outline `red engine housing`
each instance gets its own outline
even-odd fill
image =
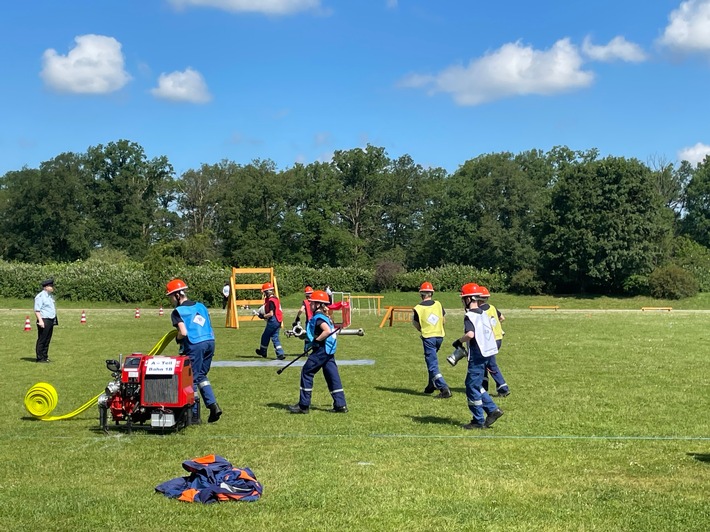
[[[194,403],[193,375],[189,357],[183,356],[147,356],[139,353],[135,353],[125,358],[122,369],[121,382],[126,383],[136,382],[140,384],[140,404],[144,407],[180,408]]]
[[[186,413],[194,404],[193,375],[189,357],[181,356],[149,356],[134,352],[123,361],[118,389],[108,399],[107,407],[116,423],[123,421],[141,424],[150,419],[154,412]]]

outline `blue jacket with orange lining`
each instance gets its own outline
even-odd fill
[[[188,502],[210,503],[233,500],[252,502],[257,500],[262,496],[263,486],[257,480],[253,472],[248,468],[236,468],[223,457],[216,455],[208,455],[202,457],[184,461],[182,465],[185,470],[191,472],[189,476],[172,479],[157,486],[155,490],[169,497]]]

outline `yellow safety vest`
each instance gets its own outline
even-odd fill
[[[421,330],[421,334],[423,338],[440,337],[445,337],[444,326],[443,308],[440,302],[434,301],[433,305],[426,306],[419,304],[414,307],[417,313]]]
[[[496,307],[489,304],[489,308],[485,310],[485,311],[490,317],[495,339],[498,340],[502,340],[503,336],[503,331],[502,326],[499,320]]]

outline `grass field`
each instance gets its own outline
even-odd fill
[[[427,382],[420,341],[410,324],[378,329],[380,316],[354,313],[353,326],[365,328],[365,337],[341,337],[337,359],[375,359],[374,366],[344,366],[340,369],[350,410],[345,416],[326,412],[332,405],[322,376],[316,376],[312,413],[304,416],[289,415],[284,407],[297,401],[300,368],[291,367],[278,377],[273,367],[214,367],[209,376],[225,414],[217,424],[196,426],[174,435],[98,433],[95,407],[68,421],[46,422],[31,419],[23,407],[24,394],[35,382],[50,382],[59,392],[59,404],[54,414],[67,413],[102,391],[110,377],[103,361],[137,351],[147,352],[170,328],[169,317],[144,307],[140,321],[133,318],[134,307],[95,308],[59,303],[60,323],[49,351],[53,364],[33,364],[36,333],[21,330],[31,302],[0,302],[0,359],[2,363],[0,522],[3,530],[216,530],[673,530],[707,530],[710,523],[710,340],[709,313],[676,308],[710,308],[703,301],[674,306],[673,312],[640,312],[640,306],[666,306],[645,300],[586,300],[570,298],[559,312],[527,310],[527,304],[548,304],[549,299],[499,298],[506,315],[506,337],[498,360],[513,393],[496,401],[506,413],[491,430],[470,434],[459,427],[470,419],[464,394],[465,363],[452,368],[443,360],[451,349],[446,346],[440,356],[441,368],[455,396],[442,402],[420,393]],[[202,506],[176,502],[153,492],[158,483],[184,474],[183,460],[212,453],[222,455],[238,467],[250,467],[265,486],[261,501]],[[224,311],[214,310],[218,360],[254,361],[262,323],[246,323],[238,330],[224,328]],[[449,340],[462,329],[462,312],[455,308],[455,295],[447,294]],[[388,304],[414,304],[417,294],[388,295]],[[303,343],[283,337],[287,353],[298,353]],[[286,323],[292,321],[297,300],[286,299]],[[87,324],[80,325],[81,309],[87,310]]]

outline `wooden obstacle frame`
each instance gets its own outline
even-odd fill
[[[391,328],[395,322],[411,322],[413,318],[414,308],[405,306],[385,306],[386,311],[384,316],[378,327],[383,328],[388,322]]]
[[[273,268],[233,268],[230,277],[230,294],[227,309],[225,327],[230,328],[239,328],[239,323],[249,321],[261,321],[258,317],[254,315],[251,309],[260,307],[264,302],[263,298],[257,299],[238,298],[238,292],[258,290],[261,295],[261,287],[263,283],[269,282],[274,285],[274,293],[277,298],[279,297],[278,286]],[[255,275],[264,276],[264,281],[257,283],[241,283],[237,282],[237,277],[246,275],[253,276]],[[245,312],[241,317],[238,310],[241,306]]]
[[[529,308],[531,310],[551,310],[558,311],[560,307],[556,305],[530,305]]]

